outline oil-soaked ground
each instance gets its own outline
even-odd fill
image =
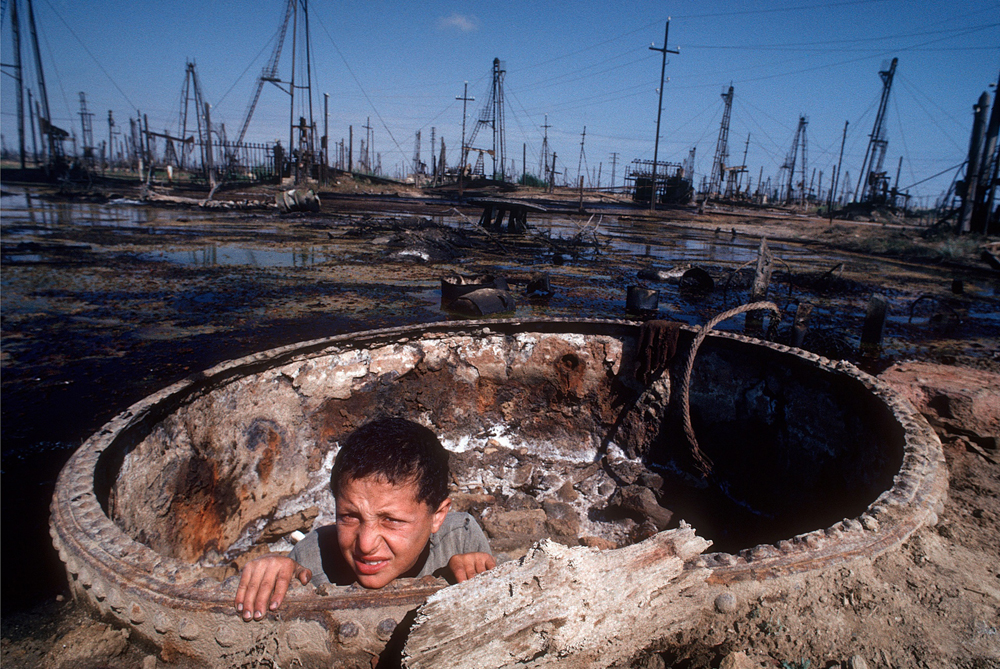
[[[273,210],[219,211],[163,209],[124,199],[95,203],[46,197],[5,185],[2,201],[2,469],[3,609],[5,614],[46,600],[61,588],[62,569],[47,536],[47,507],[57,473],[74,448],[115,414],[155,390],[220,361],[288,343],[363,329],[456,318],[440,308],[440,277],[450,273],[503,275],[517,292],[532,273],[548,273],[554,293],[548,299],[519,296],[516,316],[625,317],[626,286],[639,284],[659,290],[659,317],[697,325],[748,298],[749,269],[733,272],[755,257],[762,234],[777,259],[770,297],[786,311],[775,337],[785,339],[798,300],[815,304],[806,348],[834,357],[849,357],[877,370],[894,359],[919,358],[996,368],[997,333],[1000,329],[1000,296],[996,275],[974,265],[916,264],[857,255],[830,247],[830,230],[824,222],[741,216],[697,217],[692,210],[664,213],[657,219],[627,208],[587,203],[593,214],[574,214],[571,207],[528,218],[533,231],[523,238],[486,234],[476,226],[478,208],[416,197],[325,198],[322,214],[280,216]],[[867,303],[874,291],[884,294],[891,305],[883,354],[878,361],[859,361],[856,350]],[[639,270],[693,264],[707,270],[716,283],[713,291],[689,291],[675,283],[637,279]],[[792,225],[814,225],[813,242],[779,241]],[[719,328],[742,329],[741,318]]]

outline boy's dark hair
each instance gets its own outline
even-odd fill
[[[370,476],[380,477],[395,485],[416,481],[418,489],[416,501],[425,503],[435,510],[448,496],[448,483],[449,479],[448,454],[432,430],[403,418],[379,418],[362,425],[347,437],[336,458],[331,476],[331,489],[336,497],[340,481],[346,478],[355,480]]]

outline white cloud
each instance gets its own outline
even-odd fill
[[[475,31],[478,27],[478,20],[473,16],[467,16],[456,13],[449,15],[451,16],[439,18],[439,27],[443,29],[456,29],[463,32],[470,32]]]

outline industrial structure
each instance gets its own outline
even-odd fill
[[[889,180],[883,167],[888,141],[886,135],[885,118],[898,59],[893,58],[888,68],[879,72],[883,87],[878,109],[855,192],[855,199],[860,202],[885,203],[889,195]]]
[[[490,178],[505,181],[506,142],[504,112],[504,80],[506,72],[505,63],[496,58],[493,60],[492,83],[489,96],[480,112],[479,118],[467,143],[463,143],[462,152],[462,166],[467,165],[469,151],[476,151],[478,156],[472,170],[472,175],[485,176],[484,154],[490,154],[492,161],[492,171]],[[477,148],[475,144],[480,132],[485,127],[489,127],[492,137],[492,148]]]

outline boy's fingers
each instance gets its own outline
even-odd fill
[[[312,577],[312,572],[308,569],[303,567],[299,567],[296,576],[304,586],[309,583]]]
[[[281,570],[276,575],[273,589],[268,606],[272,610],[276,610],[281,604],[290,584],[290,576],[286,576],[285,570]]]

